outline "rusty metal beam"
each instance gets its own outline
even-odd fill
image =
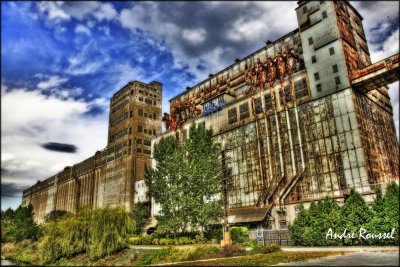
[[[392,56],[368,66],[362,69],[353,71],[351,75],[351,83],[353,87],[365,93],[370,91],[387,85],[394,82],[399,81],[399,66],[400,58],[399,54],[397,54]]]

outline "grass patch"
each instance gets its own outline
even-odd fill
[[[227,258],[205,261],[199,261],[171,264],[175,266],[257,266],[274,265],[280,263],[286,263],[298,261],[302,261],[324,257],[330,256],[343,255],[351,252],[336,252],[332,251],[326,252],[299,252],[283,251],[279,251],[267,254],[261,254],[244,256],[233,258]]]

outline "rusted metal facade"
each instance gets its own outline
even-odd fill
[[[23,191],[22,207],[31,203],[33,207],[35,220],[40,223],[44,221],[46,215],[53,210],[65,210],[73,213],[83,209],[92,209],[107,206],[124,206],[128,211],[132,209],[137,202],[147,201],[138,189],[137,184],[143,184],[145,164],[151,165],[151,138],[161,134],[161,108],[162,86],[159,82],[144,83],[135,81],[128,84],[111,97],[110,109],[108,139],[107,147],[85,160],[72,166],[65,167],[63,171]]]
[[[310,202],[330,196],[342,202],[353,187],[369,201],[373,200],[374,188],[379,185],[385,188],[386,183],[399,180],[399,147],[392,116],[392,108],[386,85],[399,78],[394,73],[397,55],[392,57],[390,62],[385,61],[387,67],[379,73],[380,84],[374,85],[376,75],[364,76],[376,70],[372,67],[360,15],[347,1],[299,1],[296,10],[299,25],[298,29],[273,42],[267,42],[266,46],[243,59],[237,59],[234,64],[192,87],[170,100],[170,114],[164,114],[163,121],[167,129],[160,137],[153,139],[154,145],[164,136],[174,136],[183,142],[189,135],[190,122],[205,123],[206,128],[212,128],[217,142],[221,144],[225,167],[230,169],[228,201],[228,219],[231,224],[245,224],[254,228],[285,229],[294,218],[301,202],[307,207]],[[159,206],[152,201],[152,214],[156,216]],[[356,86],[351,81],[361,77],[363,83]]]

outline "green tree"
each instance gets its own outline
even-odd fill
[[[150,195],[156,202],[160,204],[160,216],[157,216],[159,232],[176,233],[180,231],[185,231],[189,225],[193,229],[199,229],[203,238],[205,227],[211,223],[218,223],[222,215],[222,203],[220,194],[222,190],[221,176],[222,174],[218,146],[213,142],[211,130],[207,130],[202,123],[197,128],[194,122],[190,127],[189,137],[182,146],[174,137],[162,138],[158,144],[154,147],[153,159],[157,162],[155,168],[146,168],[145,181],[149,189]]]
[[[1,211],[1,242],[15,242],[15,235],[17,230],[15,226],[15,212],[13,209],[9,208],[5,211]]]
[[[370,209],[361,195],[352,188],[349,197],[346,199],[344,204],[341,209],[341,213],[342,217],[345,221],[344,226],[349,233],[355,233],[356,237],[357,237],[361,227],[365,228],[369,221],[372,215],[372,213]],[[361,245],[366,242],[360,237],[354,239],[349,239],[351,238],[344,239],[344,244],[351,245]]]
[[[316,245],[342,245],[342,239],[330,239],[325,237],[328,232],[331,228],[333,233],[343,231],[344,222],[340,214],[340,208],[336,201],[328,197],[318,204],[318,212],[319,210],[318,218],[315,222],[314,227],[318,233],[318,238],[316,241]]]
[[[218,222],[221,218],[223,213],[221,196],[222,188],[222,168],[220,158],[220,149],[217,144],[213,142],[212,136],[213,136],[212,130],[207,130],[204,124],[197,125],[193,122],[190,127],[189,132],[189,137],[184,144],[186,158],[185,161],[187,163],[186,170],[186,179],[184,182],[183,195],[185,196],[185,200],[188,217],[190,224],[193,228],[199,228],[203,238],[205,228],[208,224]]]
[[[299,213],[297,214],[293,223],[290,227],[291,232],[293,241],[295,245],[300,245],[305,246],[312,245],[313,239],[312,241],[311,232],[310,216],[308,211],[304,208],[303,204],[301,204]],[[316,205],[313,201],[311,205]]]
[[[395,230],[394,239],[388,239],[388,244],[392,244],[399,245],[399,190],[399,185],[394,182],[392,182],[387,186],[384,199],[384,211],[386,219],[389,223],[390,225],[390,229],[388,229],[388,233],[393,227]]]
[[[136,224],[136,228],[134,232],[136,234],[140,234],[143,230],[145,226],[149,224],[150,220],[150,208],[148,203],[144,203],[140,202],[135,205],[132,211],[132,217]]]
[[[31,204],[29,204],[29,205],[25,207],[19,206],[15,212],[15,226],[17,230],[15,234],[15,238],[17,242],[21,241],[24,239],[29,239],[36,240],[39,238],[40,234],[40,230],[36,223],[34,222],[33,215],[33,208]]]
[[[149,194],[160,206],[160,215],[156,216],[158,223],[158,231],[166,233],[171,233],[175,236],[179,231],[184,230],[187,224],[187,219],[185,207],[185,197],[183,194],[183,189],[185,177],[184,166],[184,152],[182,148],[174,137],[168,137],[166,138],[161,138],[160,142],[154,146],[153,158],[157,164],[155,168],[146,168],[145,175],[145,182],[149,189]]]
[[[368,239],[370,244],[379,245],[399,245],[399,186],[394,182],[387,185],[386,191],[384,196],[382,196],[381,190],[379,187],[376,191],[376,197],[372,206],[373,207],[372,211],[373,215],[371,220],[366,227],[368,232],[379,233],[391,233],[394,228],[394,239]]]

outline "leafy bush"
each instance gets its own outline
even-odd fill
[[[279,251],[281,250],[279,246],[275,244],[270,244],[266,246],[255,246],[248,254],[252,255],[257,254],[266,254],[274,252]]]
[[[214,239],[218,242],[223,239],[223,233],[221,225],[210,225],[212,226],[208,226],[206,231],[204,235],[207,240],[211,240]]]
[[[197,240],[186,236],[182,236],[178,238],[169,238],[165,237],[157,238],[159,236],[154,234],[149,235],[145,234],[141,236],[130,237],[129,239],[129,243],[133,245],[166,245],[168,246],[177,245],[194,244],[199,242]]]
[[[200,244],[202,245],[198,245],[191,249],[189,254],[186,260],[190,261],[195,260],[207,259],[212,258],[216,258],[218,257],[220,252],[220,248],[216,246],[207,244]]]
[[[239,244],[243,244],[250,240],[249,239],[248,228],[246,227],[240,227],[234,226],[230,228],[230,232],[232,241],[237,243]]]
[[[394,182],[387,185],[385,196],[383,196],[380,188],[376,188],[376,197],[371,208],[367,205],[363,197],[353,189],[351,191],[343,206],[339,207],[337,203],[333,200],[328,198],[323,201],[318,203],[312,202],[310,208],[306,211],[301,204],[300,210],[290,228],[292,234],[292,238],[295,245],[313,246],[352,245],[399,245],[399,226],[398,222],[399,214],[399,186]],[[381,239],[377,238],[365,239],[357,236],[361,228],[366,229],[367,233],[390,233],[395,228],[394,239]],[[352,239],[348,238],[343,239],[337,238],[331,238],[327,235],[330,228],[332,229],[332,233],[343,233],[344,229],[347,229],[346,233],[355,233],[357,238]]]
[[[231,257],[244,255],[246,251],[245,250],[244,248],[239,245],[234,243],[235,244],[224,246],[222,247],[219,253],[219,256],[222,257]]]

